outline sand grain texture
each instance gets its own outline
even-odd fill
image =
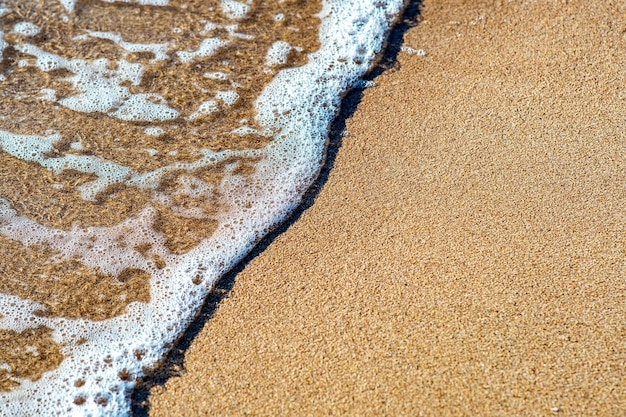
[[[347,132],[329,179],[312,208],[244,269],[232,290],[186,354],[186,374],[152,390],[150,415],[455,415],[623,415],[626,405],[626,138],[625,2],[615,1],[496,1],[426,0],[420,25],[406,33],[403,45],[428,52],[426,57],[401,51],[396,69],[376,78],[377,87],[367,89],[356,113],[347,123]]]

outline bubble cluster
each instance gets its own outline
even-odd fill
[[[238,20],[244,18],[248,14],[250,10],[250,6],[244,2],[237,1],[233,0],[222,0],[220,5],[223,12],[228,18]]]
[[[284,41],[276,41],[270,48],[267,53],[266,58],[266,65],[271,67],[277,65],[286,64],[288,55],[291,52],[292,48],[290,44]]]
[[[13,32],[26,36],[32,36],[37,35],[40,31],[40,27],[30,22],[22,21],[23,22],[16,23],[13,27]]]

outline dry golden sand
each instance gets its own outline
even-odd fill
[[[186,374],[151,392],[151,416],[246,415],[625,415],[626,402],[626,69],[624,65],[626,2],[601,0],[490,1],[426,0],[420,25],[405,34],[405,46],[427,50],[428,56],[400,52],[399,70],[386,72],[376,80],[378,87],[367,90],[357,112],[347,123],[347,134],[329,179],[312,208],[244,269],[231,291],[186,354]]]

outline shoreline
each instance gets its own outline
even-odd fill
[[[185,354],[216,310],[232,289],[238,276],[255,258],[263,253],[279,236],[287,231],[309,209],[313,206],[317,197],[326,183],[333,168],[337,154],[341,148],[347,120],[356,112],[367,86],[351,88],[345,95],[337,115],[329,128],[329,136],[324,163],[317,178],[305,193],[300,204],[288,218],[257,243],[252,251],[216,282],[198,314],[192,321],[170,351],[157,367],[146,375],[132,392],[132,416],[148,416],[150,390],[162,386],[171,378],[181,376],[184,368]],[[386,71],[393,69],[397,62],[397,57],[401,50],[402,39],[407,30],[417,25],[421,0],[417,0],[408,5],[391,32],[378,61],[362,79],[366,81],[372,81]]]

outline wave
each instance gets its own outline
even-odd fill
[[[219,2],[160,0],[95,1],[51,0],[43,2],[17,0],[0,2],[0,87],[0,150],[2,187],[0,198],[0,328],[0,410],[3,415],[129,415],[129,393],[138,378],[161,358],[199,309],[214,283],[251,250],[257,242],[294,210],[322,167],[329,126],[338,111],[342,95],[369,69],[404,4],[402,0],[248,1],[223,0]]]

